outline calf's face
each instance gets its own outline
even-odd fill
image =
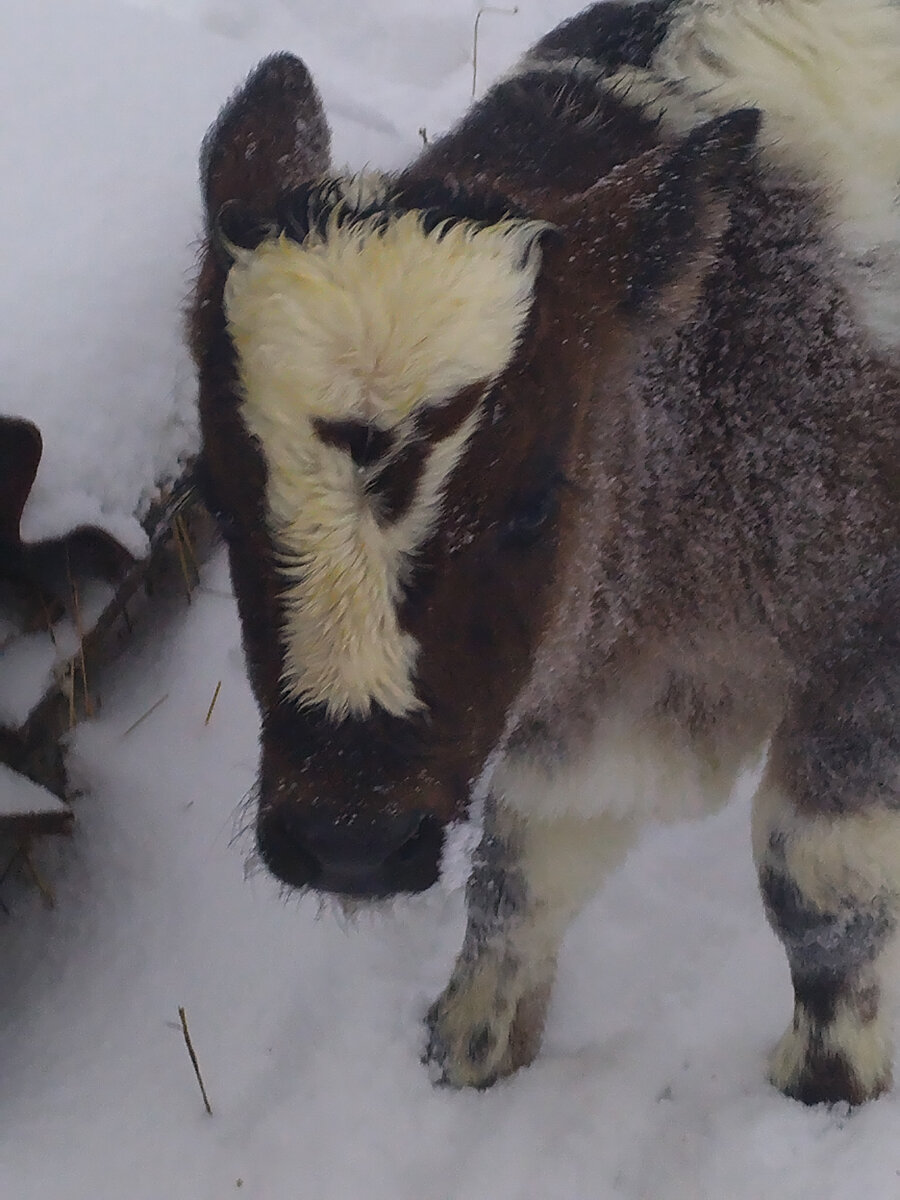
[[[284,882],[357,897],[423,890],[438,878],[443,826],[461,814],[526,680],[564,578],[567,555],[591,490],[588,435],[619,391],[623,349],[631,344],[648,297],[689,292],[697,272],[676,265],[711,234],[695,170],[666,207],[662,155],[652,155],[536,219],[502,215],[502,202],[455,198],[452,207],[417,202],[416,185],[395,191],[383,180],[328,181],[288,193],[271,221],[228,220],[222,244],[230,256],[216,345],[200,358],[204,462],[210,499],[227,539],[249,670],[262,718],[257,841],[263,861]],[[671,262],[659,251],[675,220]],[[638,231],[640,253],[628,253]]]
[[[300,240],[283,233],[235,255],[223,302],[237,379],[232,399],[203,414],[207,487],[227,538],[251,676],[263,717],[257,842],[265,863],[284,881],[356,896],[419,890],[437,878],[443,825],[463,812],[474,780],[501,734],[509,703],[525,680],[547,610],[568,507],[578,485],[570,473],[577,406],[568,402],[552,282],[538,279],[543,225],[521,219],[485,225],[463,219],[428,232],[420,209],[382,218],[336,221]]]

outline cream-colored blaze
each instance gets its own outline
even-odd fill
[[[365,486],[385,463],[359,468],[344,449],[325,444],[316,433],[315,420],[368,422],[393,434],[392,456],[413,438],[415,415],[424,408],[440,406],[464,388],[483,381],[486,390],[511,360],[530,307],[539,258],[536,242],[540,223],[509,220],[486,228],[463,222],[428,235],[415,212],[401,215],[380,230],[374,223],[332,223],[324,237],[311,237],[301,245],[282,236],[238,255],[226,283],[225,304],[229,329],[238,353],[244,421],[260,444],[267,467],[267,515],[284,579],[283,682],[286,693],[301,704],[324,704],[332,718],[367,714],[374,702],[398,716],[420,707],[413,682],[418,646],[398,625],[397,603],[414,554],[434,525],[447,480],[478,423],[477,410],[452,434],[432,447],[411,505],[397,522],[383,522]]]

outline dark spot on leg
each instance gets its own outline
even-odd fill
[[[858,1017],[861,1024],[870,1024],[878,1017],[880,997],[880,989],[877,984],[871,984],[858,992],[855,998],[855,1006]]]
[[[856,1105],[863,1103],[867,1097],[850,1065],[842,1055],[824,1051],[820,1047],[810,1057],[796,1085],[789,1090],[789,1095],[807,1105],[844,1102]]]
[[[433,1063],[442,1066],[446,1060],[446,1047],[436,1028],[439,1016],[439,1001],[435,1001],[430,1007],[425,1017],[426,1041],[421,1057],[421,1061],[424,1065]]]
[[[843,1004],[848,1021],[860,1032],[877,1018],[880,992],[876,982],[854,990],[852,985],[831,980],[795,980],[797,1003],[794,1019],[795,1036],[801,1036],[806,1026],[808,1041],[805,1046],[803,1062],[795,1078],[786,1085],[785,1093],[807,1104],[846,1102],[852,1105],[861,1104],[890,1087],[890,1068],[887,1064],[882,1076],[866,1087],[858,1075],[851,1057],[840,1049],[828,1048],[829,1035],[833,1030],[839,1004]]]
[[[476,1066],[481,1066],[496,1046],[496,1039],[487,1025],[483,1024],[478,1026],[469,1039],[467,1050],[467,1055],[471,1063]]]
[[[813,913],[805,903],[800,891],[787,875],[766,866],[760,872],[759,881],[764,902],[770,919],[783,939],[795,941],[804,939],[812,928],[821,920],[821,914]]]
[[[769,920],[785,947],[796,983],[798,977],[809,980],[814,991],[825,986],[829,977],[842,986],[863,966],[876,958],[893,926],[893,920],[884,903],[875,901],[865,907],[854,904],[850,896],[829,913],[809,902],[787,873],[766,866],[759,873],[760,887]]]
[[[834,1020],[839,1000],[850,993],[845,982],[832,976],[804,976],[796,975],[794,979],[794,986],[797,1003],[805,1010],[813,1024],[819,1026],[826,1026]]]

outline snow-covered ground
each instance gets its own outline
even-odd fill
[[[76,731],[69,760],[84,790],[74,841],[43,849],[41,864],[57,895],[52,912],[35,892],[14,894],[13,915],[0,924],[0,1198],[12,1200],[600,1200],[897,1200],[900,1196],[900,1094],[889,1095],[858,1112],[807,1110],[778,1096],[764,1081],[765,1058],[791,1011],[786,961],[763,920],[750,860],[746,795],[706,822],[653,831],[575,925],[565,947],[543,1055],[531,1069],[483,1094],[433,1089],[419,1060],[423,1010],[445,981],[464,925],[461,890],[447,887],[346,924],[311,898],[285,900],[265,876],[243,879],[248,839],[232,839],[255,769],[256,715],[247,689],[225,563],[217,555],[190,607],[175,603],[140,628],[124,659],[102,684],[102,715]],[[7,168],[0,232],[3,248],[0,410],[32,414],[46,431],[48,476],[34,500],[34,527],[52,529],[55,512],[88,511],[126,530],[147,475],[191,444],[190,373],[178,340],[178,306],[189,282],[196,225],[195,148],[220,102],[261,54],[285,46],[305,55],[319,81],[333,122],[337,160],[395,166],[415,151],[420,126],[437,133],[464,109],[470,95],[473,1],[449,0],[148,0],[130,5],[79,0],[3,0],[0,16],[0,145]],[[481,31],[481,84],[572,7],[563,0],[520,0],[517,16],[485,15]],[[177,1023],[184,1004],[215,1114],[206,1116]],[[217,681],[223,686],[208,727],[203,723]]]

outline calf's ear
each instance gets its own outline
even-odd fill
[[[700,284],[728,222],[731,191],[751,156],[762,116],[757,109],[741,109],[703,124],[677,144],[658,147],[620,166],[584,193],[567,198],[549,217],[562,228],[570,262],[576,263],[587,287],[600,284],[612,307],[624,315],[660,313],[676,317],[686,314],[694,304]]]
[[[285,52],[264,59],[225,105],[203,141],[200,158],[200,174],[207,230],[214,238],[220,225],[226,242],[241,245],[266,224],[269,214],[274,216],[279,195],[327,172],[330,161],[330,133],[322,102],[308,69],[300,59]]]

